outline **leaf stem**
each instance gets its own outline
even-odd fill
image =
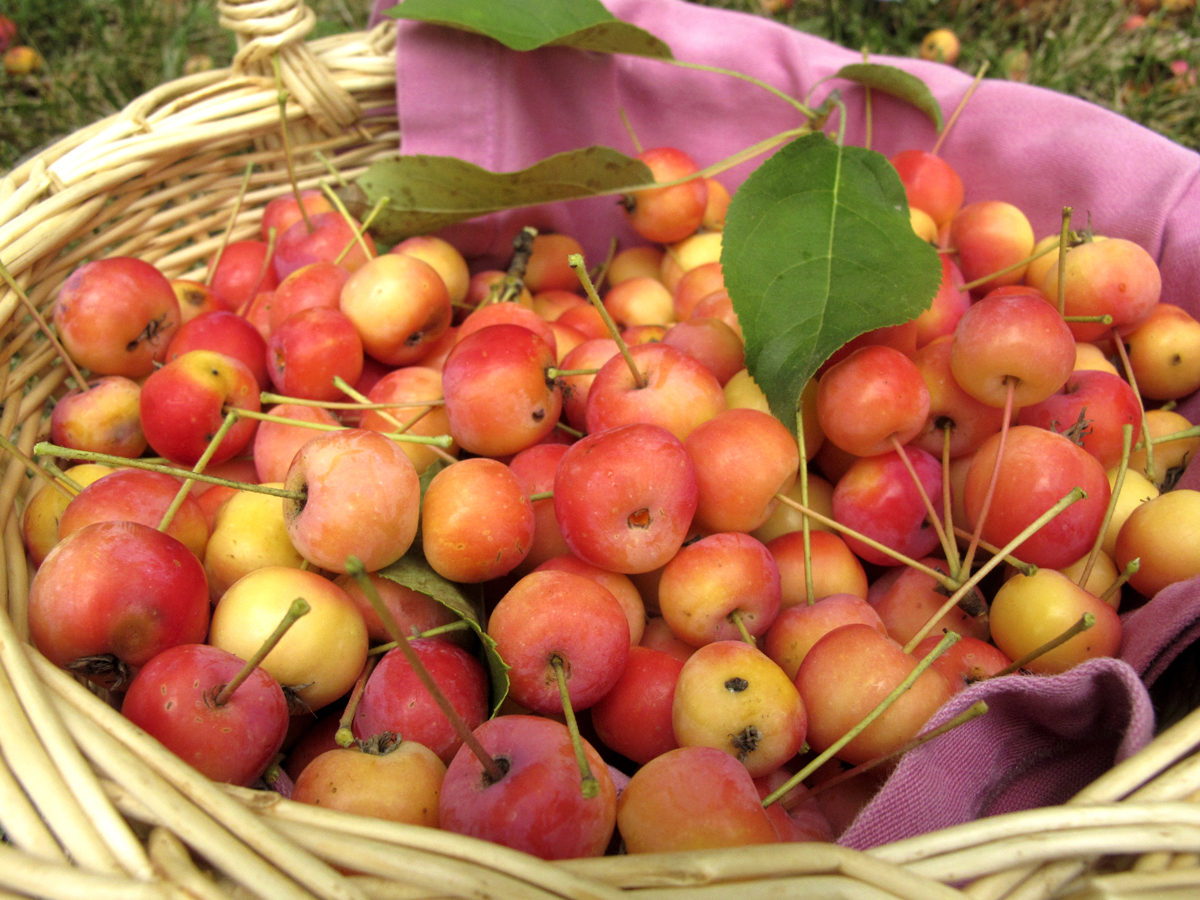
[[[809,119],[813,118],[815,113],[800,101],[792,97],[783,91],[755,77],[732,70],[674,59],[662,60],[678,67],[725,75],[749,82],[763,89],[793,106],[799,113]]]

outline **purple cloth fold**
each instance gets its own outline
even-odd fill
[[[496,172],[519,170],[553,153],[599,144],[634,153],[619,113],[624,110],[644,147],[673,144],[705,167],[803,121],[795,108],[759,88],[720,74],[683,69],[657,61],[552,48],[521,54],[481,37],[401,20],[397,56],[398,105],[404,153],[457,156]],[[1151,682],[1200,632],[1199,579],[1172,587],[1126,618],[1122,660],[1098,660],[1056,678],[1011,677],[973,687],[938,713],[941,722],[980,698],[992,705],[990,714],[908,755],[842,840],[851,846],[866,847],[999,812],[1062,802],[1118,760],[1138,750],[1152,735],[1152,712],[1142,677]],[[1139,242],[1159,260],[1166,300],[1200,315],[1200,156],[1100,107],[1039,88],[1000,80],[984,80],[956,122],[940,152],[964,180],[967,202],[999,198],[1023,209],[1039,237],[1059,230],[1062,206],[1072,206],[1075,227]],[[611,13],[666,40],[678,59],[741,71],[816,105],[836,87],[847,105],[846,141],[861,146],[865,136],[864,90],[830,75],[862,56],[763,18],[671,0],[604,0]],[[624,247],[644,243],[629,230],[611,197],[498,214],[449,229],[445,234],[481,267],[506,262],[514,233],[526,223],[567,232],[581,241],[590,260],[602,258],[614,234]],[[873,95],[873,148],[888,156],[907,148],[931,149],[936,137],[932,122],[908,105],[875,91]],[[920,60],[879,56],[873,61],[895,65],[925,80],[948,119],[973,80],[959,69]],[[719,178],[733,190],[760,160],[726,171]],[[1195,422],[1200,398],[1180,407]],[[1200,483],[1200,467],[1184,476]],[[393,4],[380,0],[375,15]]]

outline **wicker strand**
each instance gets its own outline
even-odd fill
[[[0,754],[0,826],[15,847],[37,858],[60,864],[67,864],[67,858],[13,775],[4,758]]]
[[[166,879],[180,886],[196,900],[231,900],[230,895],[219,886],[216,881],[201,871],[193,861],[184,844],[170,831],[156,826],[151,832],[147,842],[151,859],[156,869]]]
[[[352,900],[365,900],[345,879],[326,865],[316,860],[264,824],[219,788],[160,744],[152,740],[118,712],[103,704],[62,670],[52,664],[31,648],[27,648],[29,659],[39,675],[56,697],[66,702],[137,757],[143,765],[296,881],[319,896]]]
[[[58,696],[55,704],[76,741],[80,743],[99,770],[150,812],[155,824],[164,824],[262,900],[314,900],[314,895],[302,888],[260,857],[157,775],[147,770],[136,757],[82,713]]]
[[[267,821],[287,822],[299,827],[337,831],[347,835],[441,856],[454,861],[477,862],[485,858],[490,866],[512,878],[537,886],[545,891],[577,900],[619,900],[621,893],[608,885],[498,845],[487,844],[475,839],[433,829],[342,814],[318,807],[286,800],[279,796],[227,786],[226,791],[253,809]]]

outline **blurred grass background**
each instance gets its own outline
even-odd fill
[[[988,77],[1018,79],[1075,95],[1117,111],[1193,149],[1200,149],[1200,98],[1195,73],[1200,64],[1200,17],[1192,0],[891,0],[694,0],[767,16],[854,48],[902,56],[917,55],[923,37],[934,28],[950,28],[962,41],[957,67],[971,73],[988,62]],[[19,76],[0,74],[0,174],[51,141],[116,111],[157,84],[176,78],[199,65],[227,66],[235,49],[233,37],[218,26],[214,0],[0,0],[0,13],[18,23],[17,43],[33,46],[45,60],[39,71]],[[372,0],[307,0],[319,19],[313,37],[364,28]],[[1137,28],[1130,28],[1130,16],[1144,15]]]

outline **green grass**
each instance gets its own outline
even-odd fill
[[[922,38],[934,28],[949,28],[959,37],[962,47],[957,68],[974,74],[986,61],[988,78],[1014,78],[1076,96],[1121,113],[1193,149],[1200,149],[1200,90],[1173,75],[1169,65],[1181,59],[1194,70],[1200,66],[1200,17],[1195,8],[1181,13],[1153,12],[1143,27],[1127,33],[1120,27],[1136,9],[1126,0],[970,0],[939,2],[935,0],[795,0],[793,7],[774,18],[849,47],[898,56],[917,56]],[[708,5],[761,13],[760,0],[700,0]]]
[[[184,75],[189,58],[204,55],[217,67],[228,65],[236,49],[234,36],[218,24],[215,0],[0,0],[0,12],[17,22],[18,42],[33,46],[47,61],[38,73],[18,78],[7,77],[0,70],[0,173],[12,168],[18,160],[55,140],[116,111],[157,85]],[[319,17],[311,38],[365,27],[371,0],[316,0],[309,3]]]
[[[1179,59],[1200,68],[1200,14],[1155,12],[1143,28],[1125,34],[1120,27],[1132,10],[1124,0],[1026,0],[1020,8],[1013,0],[895,0],[798,0],[775,19],[857,49],[897,55],[916,55],[922,37],[935,27],[950,27],[963,41],[958,68],[973,73],[987,60],[990,77],[1015,77],[1092,101],[1120,112],[1186,146],[1200,149],[1200,90],[1175,77],[1168,66]],[[230,63],[235,39],[217,23],[214,0],[0,0],[0,11],[18,23],[21,42],[31,44],[47,61],[39,73],[14,79],[0,74],[0,174],[48,143],[117,110],[158,84],[181,76],[189,59],[204,54],[218,67]],[[313,37],[364,27],[371,0],[309,0],[319,19]],[[761,0],[696,0],[761,14]]]

